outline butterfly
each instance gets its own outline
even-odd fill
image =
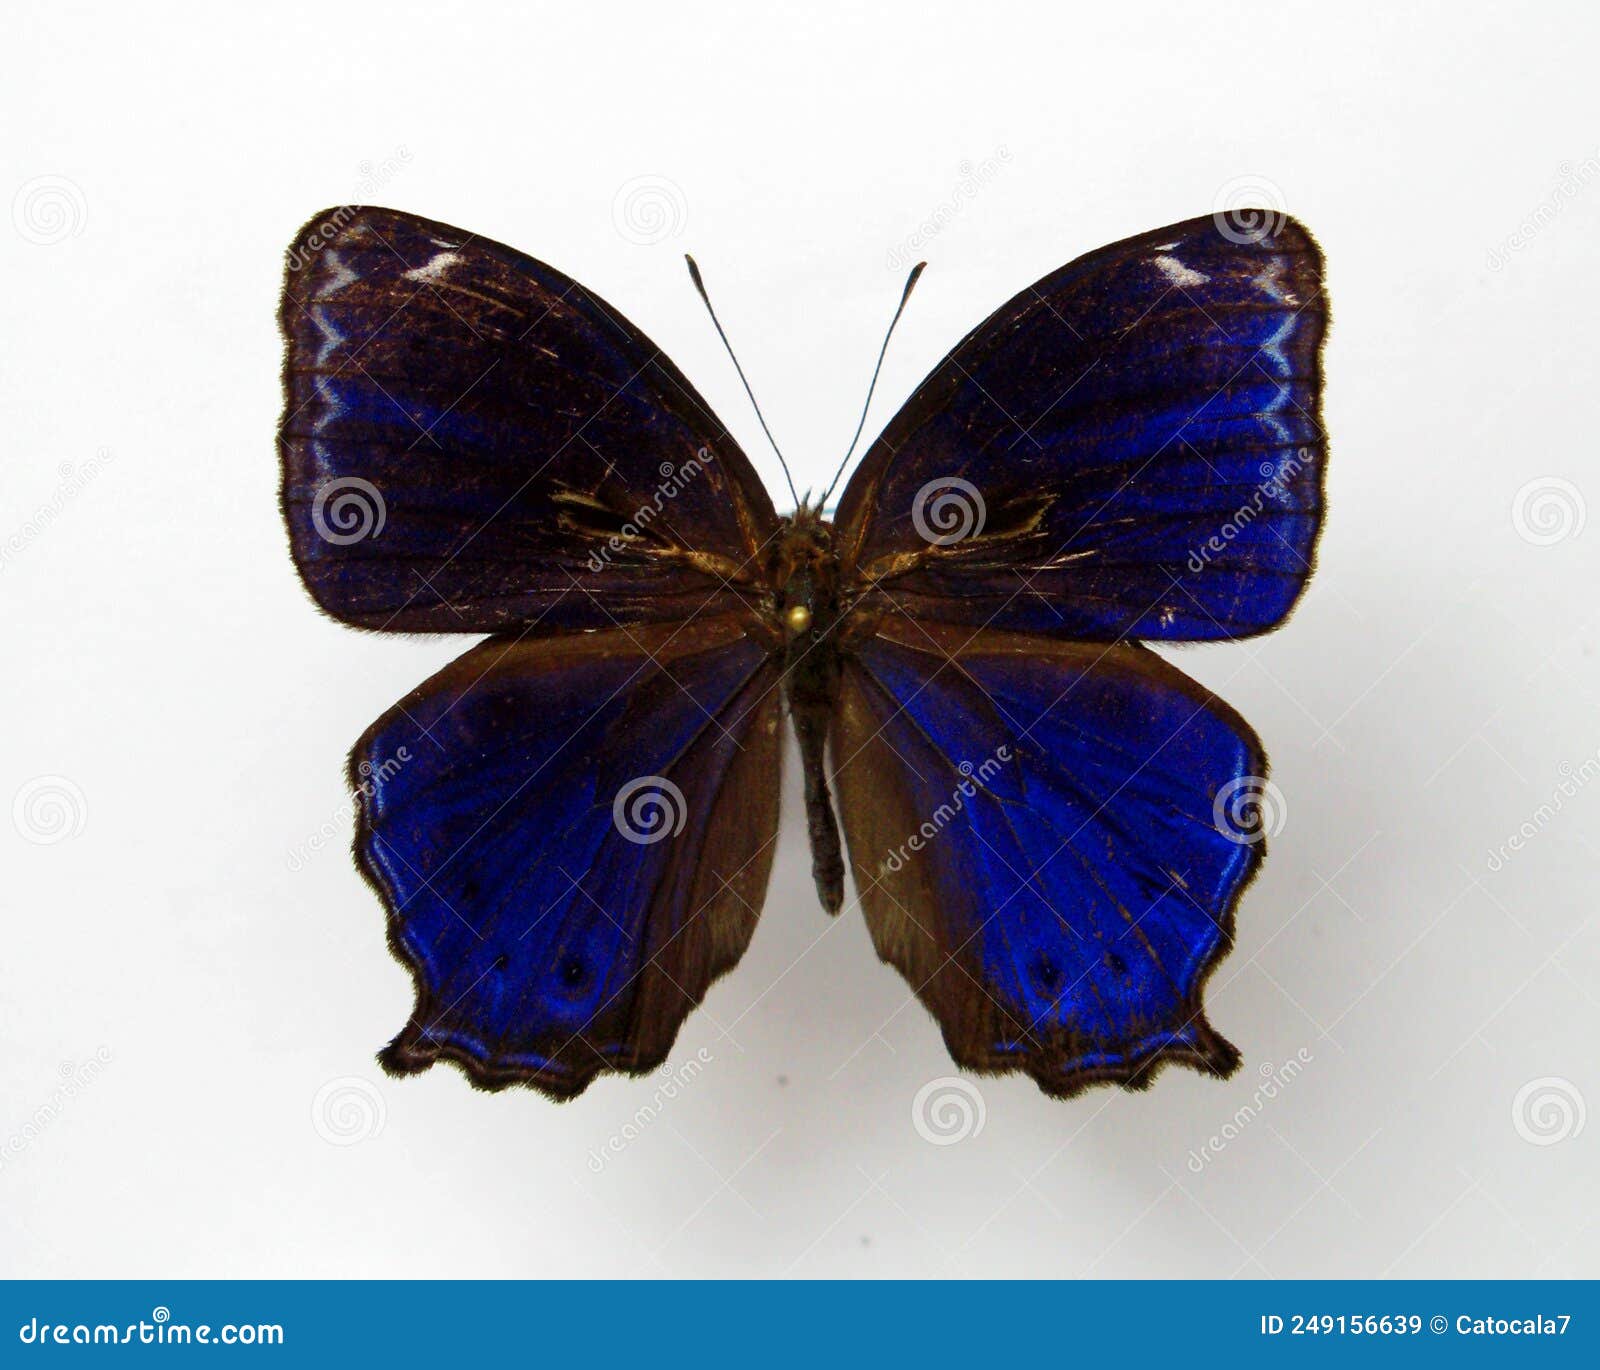
[[[567,1100],[604,1072],[643,1073],[663,1063],[686,1016],[749,945],[773,867],[786,714],[797,737],[816,890],[830,915],[844,906],[847,868],[875,946],[937,1020],[955,1063],[974,1072],[1024,1072],[1055,1097],[1104,1082],[1140,1089],[1168,1062],[1227,1077],[1241,1056],[1206,1020],[1201,990],[1233,942],[1235,906],[1263,857],[1265,753],[1235,711],[1143,644],[1248,639],[1284,621],[1309,578],[1322,512],[1321,346],[1326,320],[1320,249],[1296,220],[1262,210],[1220,213],[1149,232],[1080,257],[1021,292],[960,340],[865,452],[830,518],[822,496],[781,517],[746,456],[673,363],[609,304],[550,266],[474,234],[391,209],[345,206],[314,216],[290,247],[279,319],[286,342],[281,501],[296,568],[317,605],[339,621],[375,631],[487,635],[371,724],[350,755],[357,863],[385,906],[390,946],[415,980],[415,1011],[378,1058],[395,1075],[450,1061],[487,1090],[522,1084]]]

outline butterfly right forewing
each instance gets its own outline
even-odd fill
[[[915,616],[1075,639],[1218,640],[1267,631],[1288,614],[1311,572],[1321,516],[1326,440],[1321,421],[1321,347],[1327,319],[1321,252],[1300,223],[1262,211],[1255,217],[1209,216],[1146,233],[1080,257],[1020,293],[971,332],[928,376],[868,452],[841,496],[837,523],[845,570],[860,592]]]

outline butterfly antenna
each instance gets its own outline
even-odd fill
[[[897,309],[886,333],[869,386],[861,417],[843,460],[822,496],[818,508],[824,506],[853,454],[865,425],[871,402],[891,337],[915,286],[927,263],[919,262],[911,270]]]
[[[797,508],[802,504],[786,462],[761,411],[743,370],[712,305],[698,266],[692,256],[686,253],[685,257],[692,280],[734,365],[769,442],[778,458]]]

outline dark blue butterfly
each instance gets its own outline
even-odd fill
[[[1207,216],[1083,256],[1021,293],[968,335],[928,377],[862,460],[831,522],[806,502],[781,519],[744,456],[675,366],[614,310],[551,267],[469,233],[386,209],[343,207],[313,218],[291,248],[281,316],[287,347],[282,500],[298,570],[326,612],[366,629],[492,634],[379,718],[353,750],[358,862],[388,908],[391,945],[416,979],[416,1012],[379,1058],[395,1074],[453,1060],[484,1088],[523,1084],[568,1099],[603,1071],[642,1072],[662,1062],[689,1010],[746,949],[764,896],[776,837],[783,712],[799,736],[817,890],[830,913],[844,900],[844,849],[879,955],[898,968],[937,1019],[954,1060],[975,1071],[1025,1071],[1056,1096],[1104,1081],[1142,1087],[1166,1061],[1227,1076],[1240,1056],[1204,1019],[1201,987],[1232,942],[1234,905],[1264,854],[1246,810],[1267,763],[1244,720],[1139,642],[1248,638],[1284,620],[1308,578],[1322,510],[1321,256],[1304,228],[1282,217]]]

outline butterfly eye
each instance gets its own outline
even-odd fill
[[[1103,958],[1105,966],[1118,975],[1126,975],[1128,968],[1124,960],[1116,952],[1106,951]]]
[[[1061,969],[1050,957],[1045,956],[1039,958],[1034,967],[1035,976],[1041,987],[1048,991],[1054,990],[1061,980]]]
[[[587,979],[587,966],[580,958],[569,956],[560,964],[558,973],[562,984],[568,989],[575,990],[581,987]]]
[[[803,604],[797,604],[790,607],[785,614],[785,623],[788,630],[791,634],[796,635],[806,631],[812,625],[813,617],[810,608]]]

